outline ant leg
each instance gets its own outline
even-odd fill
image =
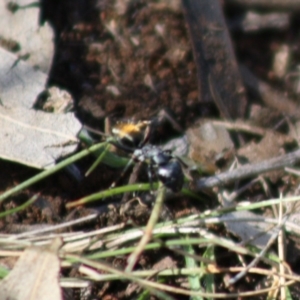
[[[156,124],[161,124],[165,122],[168,122],[170,125],[171,123],[172,128],[178,132],[179,133],[183,133],[184,131],[182,127],[180,125],[173,117],[170,111],[169,112],[166,108],[162,108],[157,114],[153,121],[154,125],[153,125],[154,127],[158,125]]]
[[[110,117],[106,117],[104,121],[104,132],[101,131],[93,128],[85,124],[83,126],[86,130],[97,135],[104,137],[106,139],[111,136],[110,131],[111,133],[111,122],[109,118]]]
[[[147,170],[148,176],[148,177],[150,185],[150,190],[152,193],[153,189],[153,169],[149,163]]]
[[[114,188],[117,184],[125,175],[125,174],[134,161],[134,160],[132,157],[124,168],[120,176],[111,184],[110,188]]]
[[[133,184],[137,182],[138,176],[140,172],[142,165],[142,163],[140,162],[135,164],[129,178],[128,185]],[[127,192],[128,193],[124,193],[123,197],[121,202],[123,203],[128,201],[130,196],[131,196],[131,193]]]
[[[144,133],[144,137],[139,146],[139,148],[142,148],[149,140],[152,133],[153,128],[152,121],[144,121],[144,124],[146,124],[146,128]]]

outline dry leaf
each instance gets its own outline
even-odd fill
[[[74,134],[74,128],[78,132],[82,125],[74,118],[73,114],[57,114],[45,113],[41,111],[30,110],[19,107],[12,108],[0,107],[0,138],[1,142],[0,147],[0,157],[11,160],[38,168],[47,168],[52,167],[56,159],[67,155],[75,150],[77,146],[77,140]]]
[[[277,132],[267,131],[261,141],[257,143],[253,142],[245,145],[238,150],[238,156],[243,159],[251,163],[255,163],[263,161],[284,154],[284,147],[285,145],[293,142],[293,139],[291,137]],[[269,178],[272,182],[276,182],[282,175],[283,171],[278,170],[276,171],[266,172],[263,176]]]
[[[4,300],[8,299],[19,300],[24,299],[29,300],[57,300],[62,299],[61,290],[59,284],[59,280],[60,262],[57,253],[61,245],[61,239],[56,239],[47,249],[35,247],[31,247],[26,250],[19,259],[13,269],[7,277],[0,282],[0,288],[1,292],[0,296],[0,300]]]
[[[265,247],[271,238],[274,233],[274,225],[264,222],[264,217],[250,211],[236,211],[220,216],[220,220],[223,221],[225,226],[229,232],[240,238],[243,243],[253,245],[261,249]],[[223,206],[228,207],[236,204],[235,202],[227,200],[224,193],[220,199]],[[258,220],[256,221],[250,221],[252,220]]]
[[[11,53],[0,47],[0,94],[2,106],[6,107],[10,107],[21,106],[28,109],[31,109],[38,95],[44,90],[46,82],[48,78],[47,75],[42,72],[35,69],[26,62],[22,61],[18,61],[17,56]]]
[[[35,69],[26,62],[22,61],[17,62],[17,57],[13,54],[5,50],[0,48],[0,95],[2,107],[0,105],[0,120],[1,132],[0,157],[32,166],[38,168],[47,168],[52,167],[57,159],[73,152],[77,147],[77,140],[76,136],[82,126],[72,113],[58,115],[32,109],[38,95],[44,90],[47,79],[47,75]]]
[[[54,50],[54,33],[50,25],[46,23],[41,27],[39,25],[39,13],[40,9],[38,5],[33,5],[33,1],[29,0],[14,0],[13,2],[15,6],[20,8],[14,11],[8,9],[8,4],[13,1],[8,0],[2,0],[0,3],[0,36],[2,40],[18,45],[19,51],[15,52],[18,56],[24,56],[28,57],[27,62],[48,74],[51,66]]]
[[[264,217],[249,211],[242,211],[238,212],[234,212],[226,214],[220,216],[220,220],[223,221],[226,228],[230,232],[241,239],[244,243],[253,245],[261,249],[265,247],[271,238],[274,231],[270,225],[270,224],[263,222]],[[249,221],[241,221],[241,219],[261,219],[262,221],[253,222]],[[233,221],[224,221],[229,218]]]

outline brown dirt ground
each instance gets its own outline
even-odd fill
[[[131,1],[126,10],[122,10],[122,5],[116,9],[113,1],[79,0],[45,0],[42,20],[49,20],[56,32],[56,50],[48,85],[57,85],[70,91],[76,102],[76,114],[83,123],[97,129],[103,130],[104,118],[109,117],[116,119],[131,118],[138,119],[151,119],[163,109],[167,109],[178,123],[185,129],[197,119],[203,117],[217,117],[215,105],[211,103],[203,103],[198,100],[195,64],[184,18],[180,7],[163,6],[159,1]],[[1,222],[1,232],[9,232],[23,230],[26,225],[42,223],[54,223],[84,215],[96,210],[102,213],[96,223],[90,224],[93,228],[102,227],[119,222],[122,217],[107,209],[106,205],[79,209],[71,215],[65,208],[66,202],[108,187],[117,173],[107,167],[101,166],[87,179],[78,184],[63,171],[13,197],[2,205],[2,209],[8,209],[18,205],[36,193],[40,193],[40,200],[32,207]],[[252,68],[257,74],[271,82],[269,74],[271,49],[279,46],[283,41],[292,41],[296,32],[294,31],[270,34],[251,35],[247,37],[237,33],[233,37],[238,59]],[[34,175],[37,171],[1,160],[0,190],[4,191]],[[127,299],[124,293],[128,283],[116,282],[104,287],[101,283],[95,286],[93,295],[99,295],[103,290],[102,299]],[[210,204],[206,204],[200,207],[191,200],[183,198],[168,205],[175,217],[192,211],[208,208]],[[160,252],[142,256],[139,267],[151,268],[154,262],[169,254],[176,259],[176,255],[165,250]],[[126,218],[133,218],[138,224],[146,221],[149,212],[132,210]],[[222,267],[226,261],[229,266],[235,265],[235,257],[230,253],[222,252],[217,255]],[[247,278],[238,285],[237,290],[249,290],[252,286],[260,287],[259,278],[247,283]],[[92,157],[79,162],[78,166],[83,172],[94,162]],[[159,140],[169,137],[169,127],[158,130]],[[217,278],[219,292],[226,292],[221,278]],[[111,265],[123,267],[125,260],[115,259]],[[236,15],[234,9],[228,8],[228,16]],[[249,191],[249,197],[259,197],[254,189],[252,195]],[[81,297],[75,293],[70,298],[77,299]],[[220,228],[216,228],[219,234],[226,234]],[[178,284],[175,279],[170,284]],[[295,54],[299,48],[293,48]],[[178,259],[178,265],[184,263]],[[300,58],[295,55],[295,60]]]

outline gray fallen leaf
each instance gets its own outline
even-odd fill
[[[9,10],[7,7],[13,1],[7,0],[2,0],[0,3],[0,35],[1,39],[16,43],[19,47],[19,51],[15,53],[19,56],[26,56],[28,57],[27,61],[33,66],[35,66],[46,73],[50,70],[54,51],[54,32],[48,23],[45,23],[41,28],[39,25],[39,10],[38,1],[35,6],[32,0],[14,0],[13,3],[20,8],[14,12]]]
[[[0,157],[11,160],[38,168],[50,168],[59,157],[63,157],[77,148],[77,140],[74,134],[74,127],[78,131],[81,125],[77,121],[72,114],[55,114],[45,113],[41,111],[29,110],[19,107],[12,108],[0,107],[0,141]]]
[[[46,82],[47,82],[48,76],[42,72],[35,69],[26,62],[22,61],[17,61],[17,56],[0,47],[0,95],[2,106],[10,107],[21,106],[28,109],[31,109],[38,95],[44,90]]]
[[[225,214],[219,217],[221,221],[223,221],[226,228],[230,232],[241,239],[243,243],[249,244],[257,247],[261,249],[265,247],[271,238],[275,231],[274,226],[271,224],[264,222],[264,217],[250,211],[238,211]],[[227,201],[224,194],[221,200],[224,207],[226,207],[236,204],[232,201]],[[255,220],[257,221],[250,221]]]
[[[226,228],[230,232],[241,239],[244,243],[253,245],[261,249],[265,247],[272,236],[274,232],[270,224],[263,222],[263,217],[256,214],[252,212],[246,211],[242,211],[240,212],[234,212],[226,214],[220,216],[220,220],[223,221]],[[246,221],[252,219],[257,221]],[[232,221],[228,221],[229,218]]]
[[[0,283],[0,300],[12,299],[17,300],[29,299],[32,300],[58,300],[62,299],[62,295],[59,283],[60,262],[57,253],[61,245],[60,239],[57,239],[47,248],[30,247],[23,253],[8,276],[3,279]]]
[[[44,91],[48,76],[35,68],[27,61],[18,60],[18,56],[0,47],[0,98],[1,102],[0,111],[0,136],[1,140],[0,151],[0,157],[38,168],[49,168],[53,166],[57,159],[65,156],[75,151],[78,143],[76,136],[81,128],[81,124],[75,117],[73,113],[69,113],[58,115],[32,109],[40,93]],[[6,23],[0,18],[0,37],[3,33],[3,27],[15,28],[16,37],[23,34],[21,29],[28,29],[32,35],[27,35],[26,39],[22,39],[22,47],[28,44],[31,52],[32,50],[43,53],[44,49],[39,49],[41,41],[35,43],[34,34],[38,35],[37,39],[41,38],[37,25],[38,15],[38,9],[31,9],[27,8],[22,10],[29,12],[30,10],[30,15],[22,16],[18,11],[9,17],[5,14],[12,14],[11,12],[7,11],[3,1],[0,1],[0,13],[5,15],[5,20],[13,23]],[[30,29],[13,20],[27,17],[29,24],[34,18],[35,29]],[[18,1],[17,4],[22,5],[30,4],[26,1]],[[50,62],[52,61],[52,53],[50,57],[44,57],[44,59]],[[64,93],[57,93],[57,95],[63,97]],[[5,9],[5,13],[1,9]]]

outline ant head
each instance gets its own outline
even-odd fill
[[[151,121],[140,121],[136,123],[132,122],[128,121],[130,122],[120,122],[115,125],[112,129],[112,133],[117,140],[120,145],[129,148],[134,149],[143,147],[147,142],[149,139],[151,131]]]

